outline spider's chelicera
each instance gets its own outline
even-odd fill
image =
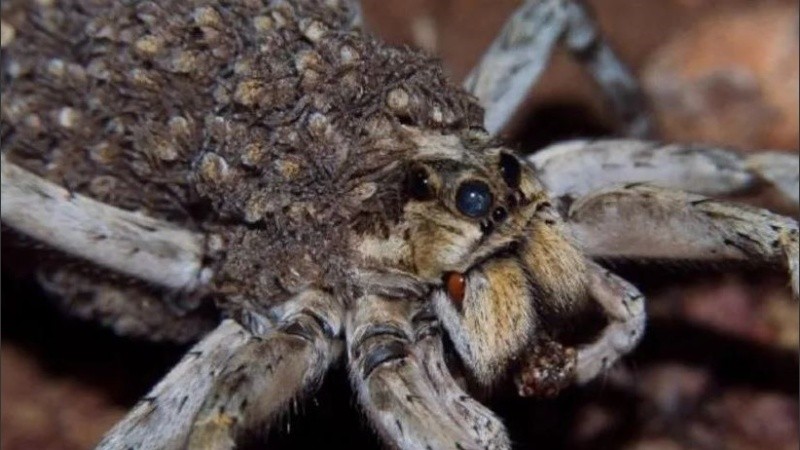
[[[296,399],[314,390],[333,363],[345,358],[358,401],[383,439],[400,448],[510,448],[510,441],[499,418],[467,393],[495,393],[510,385],[521,395],[554,395],[565,385],[590,381],[636,345],[644,330],[644,299],[637,289],[596,261],[615,260],[747,260],[788,269],[795,295],[798,289],[798,222],[766,211],[714,201],[701,195],[724,195],[766,185],[796,202],[797,178],[779,176],[797,160],[774,154],[757,165],[730,151],[654,144],[636,140],[573,142],[552,147],[523,160],[493,135],[507,123],[559,38],[594,71],[622,114],[628,134],[646,134],[649,124],[638,111],[635,83],[596,33],[593,22],[578,2],[554,0],[525,1],[461,89],[446,78],[436,61],[413,50],[392,48],[362,32],[355,3],[342,1],[132,2],[74,0],[54,2],[2,2],[2,224],[59,252],[36,266],[43,284],[76,315],[101,320],[120,333],[181,342],[198,341],[181,362],[103,439],[98,448],[232,448],[249,432],[265,428]]]

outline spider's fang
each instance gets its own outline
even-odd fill
[[[458,272],[447,272],[444,277],[445,284],[448,295],[457,308],[460,308],[465,296],[466,280],[463,274]]]

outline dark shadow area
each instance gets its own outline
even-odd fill
[[[649,321],[646,335],[636,352],[628,358],[627,364],[643,366],[666,361],[674,361],[706,369],[712,373],[716,384],[729,386],[733,385],[783,393],[794,397],[798,397],[798,373],[800,369],[796,352],[768,346],[739,337],[715,331],[708,328],[678,320],[654,318]]]
[[[580,138],[607,137],[614,132],[594,116],[585,105],[565,103],[550,103],[537,106],[517,121],[518,125],[514,129],[514,146],[524,153],[533,153],[537,150],[554,143]]]
[[[2,272],[2,324],[0,328],[3,344],[11,344],[34,356],[38,364],[46,371],[54,375],[75,378],[81,382],[104,390],[114,402],[125,405],[132,405],[154,385],[171,366],[177,362],[185,351],[184,347],[166,343],[154,343],[117,336],[111,331],[94,323],[68,317],[61,313],[34,281],[15,277],[7,271]]]

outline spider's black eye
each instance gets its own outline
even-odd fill
[[[520,181],[521,169],[520,164],[517,158],[507,153],[501,153],[500,158],[500,170],[503,178],[507,185],[513,189],[519,188]]]
[[[407,174],[405,186],[406,191],[411,198],[422,201],[432,199],[434,196],[434,187],[427,170],[421,167],[414,167]]]
[[[481,181],[475,180],[469,180],[462,183],[458,189],[456,195],[456,206],[460,212],[470,217],[476,218],[485,216],[489,211],[493,202],[493,196],[487,184]]]

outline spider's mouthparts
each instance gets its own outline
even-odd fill
[[[466,284],[466,279],[463,273],[457,272],[446,272],[443,279],[446,290],[449,297],[456,307],[459,311],[465,296]]]

